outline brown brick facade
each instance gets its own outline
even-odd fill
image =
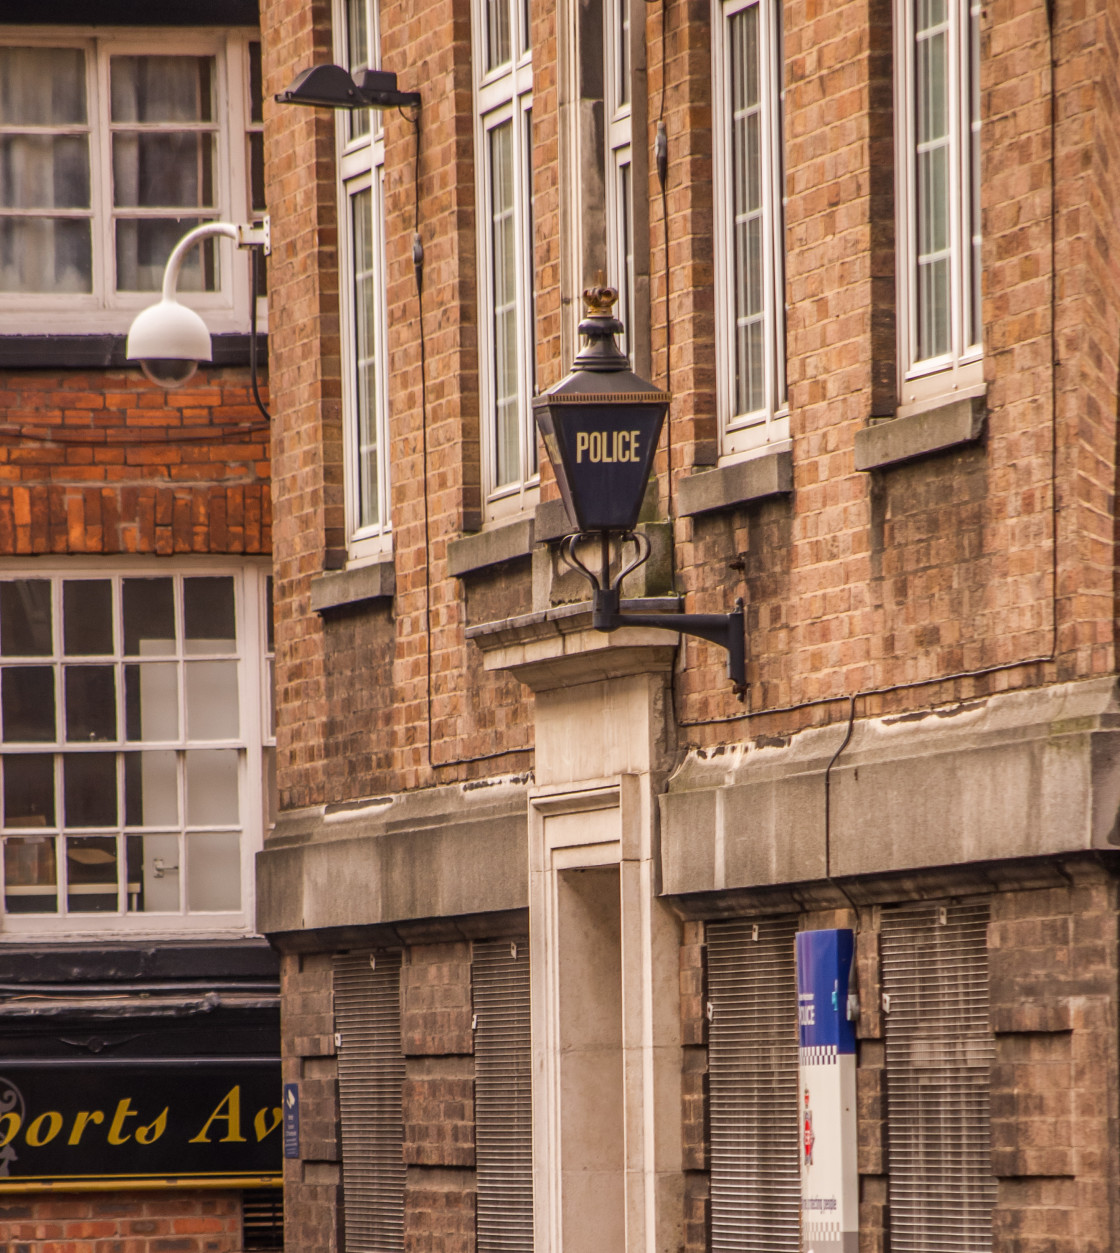
[[[122,1192],[110,1194],[28,1195],[0,1201],[0,1244],[11,1253],[234,1253],[243,1248],[240,1193],[189,1190],[180,1192]]]

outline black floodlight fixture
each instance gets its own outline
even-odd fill
[[[636,375],[614,340],[624,327],[612,312],[618,292],[600,285],[584,292],[587,315],[578,327],[585,340],[569,374],[560,384],[533,401],[533,410],[570,520],[578,530],[561,541],[561,557],[592,584],[592,626],[607,633],[624,626],[657,627],[702,637],[727,649],[729,676],[741,700],[746,690],[744,619],[742,599],[729,614],[637,614],[620,612],[620,588],[625,577],[649,558],[649,540],[635,529],[671,396]],[[638,555],[611,577],[611,535],[617,536],[620,546],[633,542]],[[578,556],[577,547],[588,542],[598,542],[600,570],[595,574]]]
[[[289,89],[274,96],[277,102],[282,103],[336,109],[419,107],[421,98],[419,92],[402,92],[397,89],[397,78],[394,72],[383,70],[365,70],[359,83],[342,67],[330,64],[312,67],[300,73]]]

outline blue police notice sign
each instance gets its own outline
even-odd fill
[[[801,1048],[834,1048],[837,1052],[855,1054],[855,1025],[847,1018],[847,996],[854,949],[854,937],[850,929],[800,932],[797,937],[798,1000],[799,1004],[799,1042]]]
[[[855,1025],[848,1017],[848,997],[855,938],[849,929],[800,932],[796,939],[799,1034],[802,1224],[803,1253],[858,1253],[858,1182],[856,1120],[856,1050]]]

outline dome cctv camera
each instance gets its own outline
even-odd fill
[[[199,362],[170,358],[140,359],[140,366],[143,373],[151,382],[162,388],[170,390],[183,385],[196,373]]]
[[[146,377],[160,387],[169,389],[183,385],[193,376],[200,362],[212,360],[211,336],[200,315],[167,297],[141,312],[132,323],[126,345],[126,360],[138,361]]]

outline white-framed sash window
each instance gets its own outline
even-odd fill
[[[176,31],[173,41],[155,31],[116,30],[96,36],[63,28],[12,28],[0,32],[0,333],[122,331],[160,288],[165,262],[176,242],[198,223],[220,219],[246,221],[263,210],[263,148],[259,43],[251,31]],[[178,285],[185,300],[201,311],[215,332],[247,329],[250,275],[212,240],[190,252]]]
[[[65,562],[37,559],[0,565],[0,930],[7,934],[151,933],[244,934],[253,930],[253,860],[263,838],[271,773],[269,580],[266,566],[210,560],[114,563],[99,558]]]
[[[340,220],[343,396],[347,522],[350,559],[357,560],[387,552],[390,542],[388,395],[386,371],[386,299],[383,197],[384,135],[380,111],[362,109],[337,113]],[[380,65],[377,0],[341,0],[336,9],[337,56],[354,73]]]
[[[476,116],[476,164],[479,208],[481,433],[484,500],[487,519],[519,513],[535,502],[539,479],[535,430],[530,409],[535,377],[532,196],[532,68],[526,0],[476,0],[472,10]]]
[[[982,385],[979,41],[979,0],[899,0],[896,25],[896,122],[898,161],[898,308],[901,402],[903,406]]]
[[[714,128],[718,399],[722,454],[742,453],[788,438],[785,387],[784,244],[782,129],[782,69],[780,7],[776,0],[713,0],[713,69],[716,124]]]

